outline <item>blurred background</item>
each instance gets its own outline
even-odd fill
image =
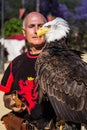
[[[21,28],[23,19],[26,14],[32,11],[37,11],[42,13],[47,19],[49,21],[57,17],[61,17],[68,21],[71,29],[71,33],[69,39],[70,45],[69,43],[70,48],[71,48],[82,51],[86,53],[87,51],[87,0],[15,0],[17,1],[11,0],[0,0],[0,16],[1,14],[0,21],[0,72],[3,72],[4,70],[4,63],[11,60],[24,51],[25,47],[25,40],[22,34]],[[14,57],[13,55],[14,52]]]

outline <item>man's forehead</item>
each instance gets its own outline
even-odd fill
[[[35,24],[40,23],[45,23],[46,22],[44,17],[41,16],[43,15],[31,15],[33,14],[27,16],[25,21],[27,22],[25,23],[31,24],[31,23]]]
[[[40,25],[43,25],[45,23],[43,22],[28,22],[26,23],[27,27],[29,25],[38,25],[36,26]]]
[[[41,22],[41,24],[45,23],[43,19],[42,18],[32,17],[33,18],[29,18],[26,20],[28,24],[40,24]]]

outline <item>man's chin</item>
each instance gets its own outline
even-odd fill
[[[43,47],[45,43],[34,43],[34,46],[37,48],[43,48]]]

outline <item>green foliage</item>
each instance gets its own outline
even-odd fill
[[[5,38],[11,35],[16,34],[22,34],[22,20],[21,19],[14,18],[10,19],[10,20],[5,22],[4,26]]]

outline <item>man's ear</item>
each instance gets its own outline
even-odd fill
[[[26,29],[22,28],[23,35],[25,36],[25,30]]]

